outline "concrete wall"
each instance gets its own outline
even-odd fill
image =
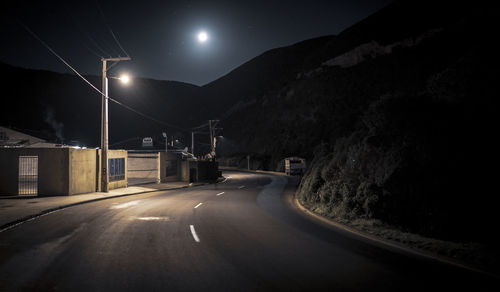
[[[47,195],[67,195],[69,192],[69,148],[0,148],[0,195],[18,195],[19,156],[38,156],[38,195],[42,196]]]
[[[126,187],[128,186],[127,182],[128,176],[127,177],[128,168],[127,151],[125,150],[108,150],[108,159],[115,158],[125,158],[125,179],[123,180],[111,182],[110,181],[108,186],[109,190]],[[109,175],[109,170],[108,173]]]
[[[188,161],[184,161],[176,154],[170,153],[160,152],[160,169],[159,167],[160,182],[164,183],[174,181],[182,181],[189,182],[189,165]],[[167,161],[176,161],[177,166],[177,170],[175,175],[169,175],[168,177],[166,171],[167,167]]]
[[[95,192],[99,186],[100,178],[100,173],[99,168],[100,162],[99,158],[100,150],[90,149],[58,148],[0,148],[0,195],[18,195],[19,156],[38,156],[38,196],[51,195],[68,195],[91,192]],[[123,150],[109,150],[108,158],[125,158],[125,179],[120,181],[110,182],[109,189],[121,188],[127,186],[127,151]]]
[[[189,165],[189,161],[185,160],[183,161],[181,161],[180,174],[180,180],[184,182],[190,182],[190,176]]]
[[[17,183],[18,181],[18,154],[10,149],[0,149],[0,195],[17,195],[17,191],[18,187]]]
[[[77,149],[69,148],[69,189],[68,194],[79,194],[84,193],[95,192],[96,188],[96,174],[97,170],[96,149]]]
[[[115,181],[113,182],[109,182],[108,187],[109,190],[120,188],[128,186],[127,175],[128,165],[127,154],[127,150],[108,150],[108,159],[115,158],[125,158],[125,180]],[[101,178],[102,174],[101,169],[101,149],[96,150],[96,169],[98,169],[96,176],[96,190],[98,193],[101,189],[101,185],[102,181]],[[109,170],[108,173],[109,176]]]

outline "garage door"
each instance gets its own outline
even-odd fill
[[[151,183],[157,183],[159,179],[158,172],[158,161],[159,157],[158,152],[150,153],[137,153],[128,151],[128,169],[127,173],[128,179],[128,185],[135,185]]]

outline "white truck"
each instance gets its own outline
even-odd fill
[[[306,169],[306,163],[305,159],[297,157],[287,157],[289,158],[285,158],[285,174],[288,175],[303,175]]]

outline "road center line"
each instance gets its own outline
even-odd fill
[[[239,185],[238,189],[241,189],[245,187],[244,185],[240,186]]]
[[[198,204],[193,208],[197,208],[203,204],[204,203],[200,203]]]
[[[219,196],[225,193],[226,192],[223,192],[216,194],[216,196]]]
[[[197,235],[195,229],[193,225],[190,225],[190,229],[193,237],[196,242],[200,242],[200,240]]]

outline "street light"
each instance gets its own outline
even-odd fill
[[[165,151],[168,152],[168,137],[166,133],[167,132],[163,132],[162,134],[165,139],[165,145],[166,143],[165,147]]]
[[[128,74],[123,74],[119,77],[112,76],[108,76],[108,78],[119,80],[122,84],[126,85],[130,82],[130,78]]]
[[[124,84],[128,84],[130,81],[130,77],[126,74],[122,74],[120,78],[118,79]]]
[[[102,64],[102,105],[101,128],[101,169],[102,167],[101,178],[102,183],[101,186],[101,192],[108,192],[109,177],[107,172],[108,162],[108,128],[108,84],[107,71],[110,69],[120,61],[132,60],[130,57],[120,57],[116,58],[101,58]],[[120,80],[126,84],[129,80],[128,75],[127,77]],[[107,67],[107,61],[114,62],[108,69]]]

